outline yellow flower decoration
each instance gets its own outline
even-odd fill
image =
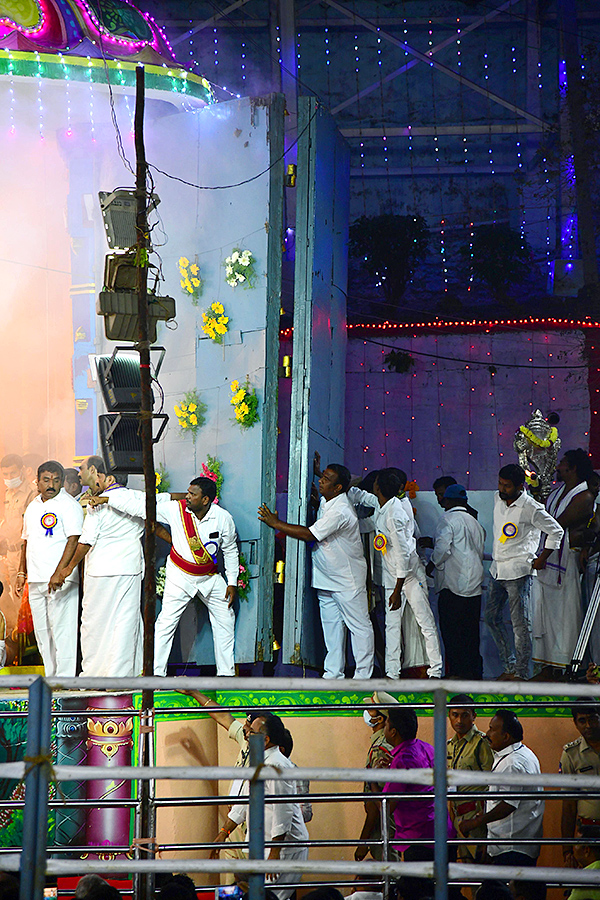
[[[191,414],[192,413],[197,409],[197,405],[193,402],[188,405],[188,410]]]
[[[235,380],[231,383],[230,387],[232,392],[237,392],[239,388],[239,381]]]
[[[182,267],[186,267],[189,265],[189,261],[186,257],[182,256],[179,260],[179,265]]]
[[[197,415],[193,414],[189,417],[190,424],[195,425],[199,424],[198,423]]]

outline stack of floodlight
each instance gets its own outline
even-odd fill
[[[139,361],[119,351],[132,352],[128,346],[116,346],[111,356],[96,357],[96,366],[99,384],[108,413],[99,417],[99,432],[100,444],[107,471],[134,474],[143,474],[143,453],[140,429],[141,385]],[[165,414],[153,414],[152,419],[162,420],[157,434],[153,439],[154,443],[161,437],[168,418]],[[161,354],[155,368],[155,377],[158,373],[165,355],[164,347],[152,347],[151,351],[157,351]]]
[[[115,251],[107,256],[105,261],[103,289],[98,296],[97,313],[104,317],[106,337],[110,340],[136,342],[139,336],[138,293],[138,273],[136,242],[136,204],[135,191],[120,189],[110,193],[100,192],[100,202],[108,244]],[[153,344],[157,339],[157,324],[159,320],[167,321],[175,317],[175,300],[170,297],[157,296],[155,283],[154,288],[147,288],[148,320],[148,339]],[[155,208],[160,201],[157,195],[151,195],[150,209]]]

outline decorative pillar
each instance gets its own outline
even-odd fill
[[[60,711],[73,710],[73,716],[58,716],[57,721],[57,765],[85,765],[86,757],[87,721],[86,722],[87,700],[81,697],[59,697],[56,702]],[[85,832],[86,812],[84,808],[57,807],[56,812],[55,843],[59,845],[71,845],[80,846],[85,843]],[[60,782],[61,796],[68,800],[78,801],[86,799],[86,788],[84,780]]]
[[[87,781],[87,800],[132,799],[132,784],[130,780],[116,781],[110,778],[110,768],[131,765],[133,728],[133,717],[125,712],[133,709],[131,695],[107,695],[90,698],[88,706],[87,733],[87,765],[92,766],[102,766],[107,768],[107,779]],[[88,810],[86,829],[86,844],[94,846],[129,845],[131,830],[131,807],[99,807]],[[100,710],[115,710],[115,716],[95,715]],[[109,852],[105,858],[113,859],[126,855]]]

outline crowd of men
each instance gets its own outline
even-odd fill
[[[439,606],[439,623],[445,654],[445,674],[456,678],[481,679],[480,633],[485,532],[469,502],[466,489],[450,476],[438,477],[433,486],[443,512],[433,537],[421,537],[409,497],[405,495],[406,473],[390,467],[370,474],[356,487],[347,467],[331,463],[321,473],[316,459],[320,498],[315,523],[307,525],[287,523],[263,504],[258,518],[287,537],[312,544],[312,584],[318,597],[326,649],[325,678],[344,677],[346,630],[350,633],[356,678],[370,678],[375,658],[369,594],[382,597],[385,605],[385,675],[395,679],[401,674],[404,653],[402,621],[408,607],[424,640],[428,677],[440,677],[444,671],[440,638],[430,603],[426,575],[433,575]],[[570,663],[583,620],[581,567],[586,566],[588,595],[595,580],[600,558],[600,517],[594,514],[600,482],[584,450],[567,450],[557,468],[557,484],[544,506],[527,491],[525,471],[516,463],[501,468],[494,503],[491,566],[484,621],[498,649],[504,679],[528,679],[534,672],[544,678],[559,677]],[[508,605],[514,638],[508,634],[504,613]],[[592,635],[597,644],[600,628]]]
[[[463,487],[448,475],[437,479],[433,486],[443,511],[433,537],[421,536],[401,469],[388,468],[372,473],[356,486],[347,467],[332,462],[321,472],[317,453],[314,466],[318,481],[311,525],[287,523],[263,503],[257,517],[284,538],[305,541],[311,547],[312,585],[318,598],[326,650],[324,677],[343,678],[346,671],[346,635],[350,634],[356,678],[371,678],[376,660],[372,602],[380,597],[385,610],[384,675],[398,679],[407,655],[405,622],[409,612],[427,656],[427,675],[480,679],[483,671],[480,638],[485,533]],[[141,673],[143,639],[140,600],[143,563],[141,539],[145,526],[145,494],[126,488],[127,477],[107,472],[101,457],[84,459],[79,472],[50,459],[37,465],[34,484],[22,458],[10,454],[0,461],[5,487],[4,518],[0,525],[0,548],[5,560],[5,590],[1,604],[11,636],[26,584],[36,640],[47,674],[68,677],[76,674],[78,635],[81,648],[81,675],[128,676]],[[583,449],[566,451],[557,468],[557,485],[544,506],[529,495],[522,467],[512,463],[500,469],[494,503],[491,565],[484,621],[497,647],[504,680],[532,676],[532,661],[543,678],[559,676],[570,663],[583,620],[582,583],[589,596],[600,562],[600,516],[594,513],[600,481]],[[185,494],[157,494],[158,530],[170,546],[162,605],[155,629],[155,674],[165,675],[175,632],[186,606],[196,596],[206,605],[212,631],[217,675],[234,676],[235,600],[240,569],[235,520],[216,500],[214,480],[194,478]],[[440,635],[429,598],[427,575],[433,576],[438,602]],[[591,636],[594,655],[600,650],[598,627]],[[506,632],[505,607],[509,608],[513,637]],[[79,614],[79,572],[85,571]]]
[[[448,700],[450,736],[446,746],[447,768],[464,772],[482,772],[481,782],[458,786],[449,798],[447,828],[450,861],[530,869],[536,865],[543,842],[544,795],[542,786],[525,782],[517,786],[510,781],[511,775],[532,776],[541,774],[539,759],[525,743],[522,723],[512,709],[498,708],[489,721],[486,734],[478,728],[476,706],[471,695],[458,694]],[[411,770],[434,767],[434,747],[418,737],[419,720],[414,710],[389,693],[378,691],[368,698],[363,718],[371,732],[365,768],[372,770],[376,781],[364,784],[364,821],[353,857],[358,861],[370,857],[417,862],[434,859],[434,797],[432,785],[386,781],[386,770]],[[312,818],[307,784],[284,778],[265,782],[265,841],[270,844],[269,859],[307,859],[309,835],[306,825]],[[236,767],[249,765],[249,736],[263,736],[266,763],[287,772],[293,765],[289,758],[294,741],[280,718],[268,710],[254,709],[242,720],[234,717],[205,694],[188,691],[239,747]],[[562,802],[561,835],[565,868],[600,868],[600,798],[585,791],[569,790]],[[557,765],[562,773],[600,775],[600,706],[580,704],[571,709],[576,738],[565,746]],[[215,836],[211,857],[247,858],[246,805],[235,801],[248,793],[248,780],[236,779],[230,787],[228,811],[222,815],[223,824]],[[432,895],[432,882],[413,877],[400,879],[399,894],[405,900],[418,900]],[[294,891],[284,886],[296,878],[288,873],[272,876],[270,884],[279,900],[288,900]],[[598,900],[600,889],[584,888],[571,894],[571,900]],[[544,900],[546,889],[540,882],[525,895],[530,900]],[[507,783],[489,784],[486,775],[489,771],[507,776]],[[188,740],[186,747],[201,765],[205,758]],[[269,802],[269,795],[289,795],[288,802]],[[387,800],[387,819],[382,816],[382,798]],[[461,892],[455,887],[450,894],[457,900]]]
[[[83,461],[78,472],[66,470],[55,460],[40,461],[35,478],[36,491],[27,482],[22,458],[7,455],[0,462],[6,489],[4,522],[0,526],[0,538],[5,535],[8,566],[5,578],[8,587],[3,596],[21,602],[26,587],[35,637],[47,676],[131,677],[141,674],[143,634],[141,611],[141,589],[144,565],[141,539],[145,526],[145,494],[127,489],[127,476],[109,474],[101,457],[92,456]],[[156,526],[156,530],[170,545],[162,607],[156,625],[154,673],[164,675],[178,621],[190,600],[197,596],[207,607],[214,638],[218,675],[234,675],[234,612],[239,570],[239,558],[234,520],[227,511],[213,503],[217,490],[211,478],[194,478],[185,494],[159,493],[157,519],[170,527]],[[18,619],[13,604],[5,603],[7,635],[14,635]],[[84,575],[80,608],[79,572],[83,562]],[[77,658],[78,637],[82,664],[78,673]],[[223,560],[225,578],[219,572],[219,559]],[[0,650],[6,659],[6,641]]]

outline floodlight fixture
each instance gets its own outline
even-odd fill
[[[141,409],[141,389],[139,357],[134,357],[124,354],[132,352],[132,347],[126,346],[116,346],[111,356],[95,356],[95,363],[101,392],[108,412],[135,412]],[[151,347],[149,351],[159,351],[160,355],[154,369],[154,379],[158,376],[165,354],[165,347]]]
[[[103,415],[98,416],[99,433],[102,455],[108,472],[112,473],[143,474],[143,453],[140,426],[140,420],[138,414],[118,413]],[[152,439],[153,445],[160,439],[168,421],[168,415],[164,414],[152,415],[153,420],[160,420],[160,424],[157,434]]]
[[[111,249],[127,249],[136,245],[137,241],[136,221],[137,215],[137,201],[135,189],[117,188],[111,192],[99,191],[99,197],[101,210],[108,244]],[[153,193],[148,199],[147,214],[156,208],[160,202],[159,196]]]

